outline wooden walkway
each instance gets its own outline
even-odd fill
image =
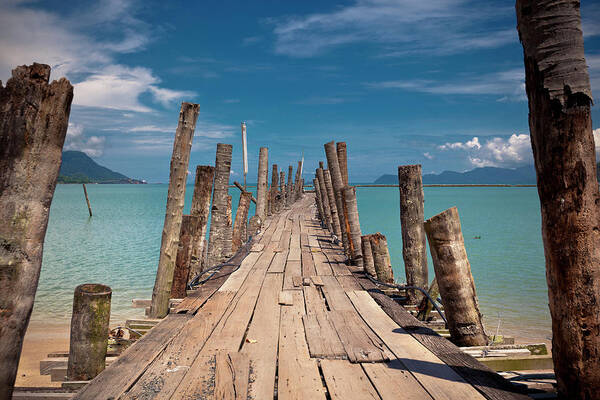
[[[307,194],[289,209],[267,220],[263,231],[254,241],[239,268],[225,267],[180,304],[177,309],[155,327],[78,393],[76,398],[89,399],[325,399],[446,399],[523,398],[506,381],[421,324],[395,302],[375,290],[374,285],[346,265],[342,249],[331,242],[328,232],[322,229],[315,218],[314,194]]]

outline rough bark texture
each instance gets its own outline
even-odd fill
[[[517,0],[516,6],[519,35],[523,46],[526,77],[526,89],[529,101],[529,124],[536,171],[542,218],[542,235],[545,252],[549,300],[553,332],[552,351],[560,398],[596,399],[600,390],[600,238],[596,163],[590,108],[592,97],[588,73],[585,61],[579,1]]]
[[[416,286],[426,289],[428,284],[427,252],[426,245],[426,235],[424,229],[424,199],[422,179],[421,165],[398,166],[398,178],[400,197],[400,214],[403,249],[403,256],[407,285]],[[410,304],[418,304],[424,296],[421,292],[414,290],[408,290],[407,292]]]
[[[71,84],[64,78],[49,84],[50,66],[35,63],[31,66],[21,66],[14,69],[5,87],[0,84],[0,332],[0,398],[11,398],[23,341],[32,309],[41,267],[43,246],[48,220],[48,215],[61,163],[62,149],[67,129],[73,90]]]
[[[279,190],[277,205],[278,209],[277,207],[278,212],[282,211],[285,205],[285,173],[282,169],[282,171],[280,171]]]
[[[293,185],[292,178],[293,170],[293,166],[290,165],[288,168],[288,172],[286,192],[286,207],[290,207],[294,200],[293,197]]]
[[[241,192],[238,205],[236,212],[235,220],[233,230],[232,248],[232,252],[235,253],[240,248],[243,243],[245,238],[242,237],[242,235],[244,228],[247,224],[248,216],[248,212],[251,200],[252,194],[249,192]]]
[[[211,221],[210,228],[206,269],[212,267],[226,260],[226,254],[230,253],[231,245],[226,243],[227,237],[226,233],[227,229],[227,214],[228,188],[231,165],[232,153],[232,145],[219,143],[217,147],[215,166],[215,174],[212,205],[211,212]]]
[[[484,331],[470,265],[465,248],[458,211],[453,207],[425,221],[425,228],[429,242],[436,278],[444,307],[452,340],[457,346],[483,346],[487,344],[487,338]]]
[[[294,199],[295,201],[301,198],[301,172],[302,162],[298,160],[297,168],[295,176],[294,189]]]
[[[232,203],[232,196],[227,194],[227,203],[226,214],[227,228],[225,232],[225,243],[228,243],[224,250],[224,258],[226,259],[230,258],[233,254],[232,248],[233,230],[233,226]]]
[[[371,247],[376,275],[378,280],[385,283],[393,284],[394,282],[393,272],[386,237],[382,234],[378,232],[369,236],[370,243]]]
[[[184,102],[181,106],[178,125],[175,135],[170,170],[170,177],[164,225],[162,235],[160,255],[149,316],[153,318],[162,318],[166,316],[169,310],[169,302],[176,259],[184,205],[188,166],[194,131],[200,108],[198,104]]]
[[[350,234],[349,239],[352,260],[356,266],[362,267],[363,263],[362,256],[361,238],[362,234],[360,226],[358,209],[356,195],[356,188],[354,187],[345,186],[343,190],[343,196],[345,204],[345,209],[347,213],[346,220],[349,226],[349,230]]]
[[[202,271],[206,246],[206,235],[210,210],[211,197],[215,170],[214,166],[199,165],[196,169],[196,176],[190,214],[198,218],[197,226],[193,233],[190,272],[189,276],[191,280]]]
[[[255,235],[262,230],[262,222],[260,218],[256,215],[252,217],[251,217],[248,223],[248,227],[247,230],[249,237]]]
[[[269,193],[270,200],[269,205],[269,214],[271,215],[277,213],[277,202],[278,194],[279,180],[278,165],[273,163],[272,168],[272,172],[271,179],[272,177],[271,185],[271,189]]]
[[[347,257],[351,259],[351,254],[349,240],[349,233],[346,229],[348,225],[345,216],[346,212],[343,197],[343,189],[344,185],[336,150],[335,142],[334,141],[324,144],[327,159],[328,169],[330,172],[335,198],[335,202],[339,220],[339,224],[341,231],[341,236],[339,236],[341,240]]]
[[[340,219],[338,216],[338,211],[334,192],[330,174],[330,170],[324,170],[323,174],[326,191],[329,204],[333,230],[334,236],[335,234],[339,240],[342,236],[340,224]]]
[[[104,370],[107,350],[112,290],[107,286],[99,284],[84,284],[76,287],[74,295],[73,308],[70,331],[70,342],[67,373],[67,379],[73,381],[91,380]]]
[[[255,214],[257,215],[264,221],[266,217],[267,194],[268,168],[268,148],[262,146],[259,151],[259,161],[257,183],[257,199],[256,210]]]
[[[316,177],[314,180],[313,178],[313,184],[315,191],[315,200],[317,207],[318,217],[322,224],[324,225],[325,223],[325,219],[323,207],[321,199],[321,193],[319,185],[318,180]]]
[[[342,178],[342,181],[345,187],[349,185],[348,169],[347,154],[347,146],[345,142],[336,142],[336,148],[339,165]]]
[[[318,168],[316,171],[317,180],[319,184],[319,186],[324,213],[324,221],[328,229],[332,233],[334,233],[333,225],[333,221],[329,201],[327,187],[325,183],[324,176],[324,172],[322,168]]]
[[[182,298],[186,297],[186,289],[190,273],[192,246],[192,240],[198,227],[199,218],[192,215],[184,215],[182,219],[176,263],[171,292],[171,298]]]
[[[361,245],[363,260],[363,266],[364,270],[367,274],[373,278],[377,278],[374,262],[370,239],[370,235],[365,235],[361,237]]]

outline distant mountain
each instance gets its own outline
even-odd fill
[[[464,172],[445,171],[440,174],[427,174],[423,175],[423,183],[426,184],[536,184],[536,176],[534,167],[531,165],[513,169],[489,167],[477,168],[470,171]],[[398,184],[398,177],[395,175],[389,175],[385,174],[378,178],[374,183],[377,184]]]
[[[132,179],[124,175],[111,170],[98,164],[83,152],[77,151],[64,151],[62,157],[62,162],[58,179],[58,183],[108,183],[131,184],[140,184],[146,182],[141,180]]]

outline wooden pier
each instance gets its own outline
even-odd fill
[[[210,399],[355,399],[484,399],[525,398],[517,388],[417,320],[395,301],[378,291],[373,283],[346,263],[343,249],[332,241],[331,236],[316,219],[314,194],[307,193],[287,210],[267,218],[262,231],[240,250],[231,262],[187,297],[167,316],[74,396],[79,399]]]

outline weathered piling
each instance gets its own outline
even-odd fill
[[[336,142],[336,148],[339,165],[343,184],[345,186],[349,185],[348,169],[347,156],[347,146],[345,142]]]
[[[89,215],[91,217],[93,216],[91,207],[88,195],[87,190],[85,183],[83,185],[82,183],[85,198],[88,209]]]
[[[445,311],[449,329],[452,340],[457,346],[482,346],[487,344],[487,339],[483,326],[470,265],[466,254],[459,216],[455,206],[425,221],[425,227],[435,270],[435,274]]]
[[[245,240],[242,234],[245,230],[246,224],[247,226],[248,212],[252,195],[250,192],[241,192],[238,205],[236,212],[235,220],[233,228],[232,251],[234,253],[239,249]]]
[[[226,238],[230,243],[229,251],[225,254],[225,257],[228,258],[232,255],[232,249],[231,245],[233,234],[233,227],[232,204],[232,196],[228,194],[227,199],[227,223]]]
[[[330,232],[334,234],[333,221],[329,202],[327,186],[325,184],[324,176],[324,172],[322,168],[318,168],[316,171],[317,181],[319,185],[321,200],[323,208],[324,214],[324,222]]]
[[[345,252],[347,257],[350,258],[351,256],[349,240],[349,233],[347,230],[347,225],[345,215],[345,203],[343,199],[343,189],[344,185],[336,150],[335,142],[332,141],[324,145],[327,159],[328,169],[330,173],[333,187],[334,196],[341,232],[340,238],[342,241]]]
[[[362,255],[361,238],[362,234],[360,226],[356,195],[356,191],[355,187],[345,186],[343,190],[343,197],[345,204],[345,209],[347,213],[346,218],[345,218],[349,227],[350,237],[349,244],[351,252],[351,258],[354,264],[360,267],[363,265]]]
[[[598,227],[600,216],[595,148],[591,115],[593,100],[585,57],[579,1],[552,2],[537,0],[517,0],[516,6],[518,29],[524,52],[526,90],[529,102],[529,126],[537,177],[542,219],[542,236],[544,245],[550,310],[553,331],[552,352],[558,387],[559,398],[597,398],[600,388],[600,275],[597,270],[600,263],[600,238]]]
[[[199,227],[199,217],[191,215],[183,215],[179,239],[179,243],[173,280],[171,291],[171,298],[182,298],[186,297],[186,289],[189,279],[191,262],[192,246],[192,241],[196,231]]]
[[[11,398],[25,333],[32,309],[41,267],[43,248],[49,213],[61,162],[62,150],[67,129],[73,90],[69,81],[63,78],[49,84],[50,67],[42,64],[16,67],[4,88],[0,83],[0,165],[0,238],[1,245],[0,256],[0,304],[2,321],[0,329],[0,398]]]
[[[199,105],[185,102],[181,106],[178,125],[175,136],[171,161],[171,167],[164,226],[162,235],[160,255],[149,315],[153,318],[164,318],[168,312],[174,271],[185,198],[185,191],[190,153],[195,127],[199,112]]]
[[[84,284],[76,287],[74,295],[70,332],[70,342],[67,373],[67,379],[73,381],[84,381],[92,379],[105,369],[105,364],[108,340],[112,289],[110,287],[99,284]]]
[[[197,217],[197,227],[193,232],[191,248],[192,248],[191,257],[191,261],[189,277],[192,279],[201,272],[205,261],[204,255],[206,247],[206,234],[208,222],[215,169],[213,166],[199,165],[196,169],[196,175],[191,207],[190,214]]]
[[[288,173],[286,191],[286,207],[290,207],[294,200],[293,197],[293,180],[292,182],[293,166],[289,165],[288,169]]]
[[[228,186],[230,173],[232,154],[232,145],[220,143],[217,146],[215,165],[215,173],[212,205],[211,212],[211,221],[209,233],[208,251],[206,268],[212,267],[226,260],[226,254],[230,253],[231,244],[227,242],[227,218]]]
[[[300,199],[302,194],[301,185],[301,179],[302,161],[298,161],[297,168],[295,176],[294,189],[294,199],[296,200]]]
[[[268,148],[264,147],[261,147],[259,153],[259,161],[257,183],[257,199],[256,210],[255,214],[259,216],[263,222],[266,216],[267,195],[268,165]]]
[[[315,191],[315,199],[317,207],[318,215],[318,217],[322,224],[325,225],[325,216],[321,198],[321,193],[317,178],[313,179],[313,184]]]
[[[361,236],[361,247],[363,259],[363,266],[364,270],[367,274],[373,278],[377,278],[377,274],[375,268],[372,249],[370,239],[370,235]]]
[[[262,222],[259,216],[255,215],[250,218],[250,219],[248,223],[247,232],[249,236],[253,236],[257,234],[261,230],[262,226]]]
[[[269,192],[269,196],[270,200],[269,205],[269,215],[275,214],[278,210],[277,209],[277,203],[276,199],[278,194],[279,178],[278,167],[277,163],[272,165],[271,184],[271,189]]]
[[[374,263],[374,267],[378,280],[385,283],[392,284],[394,283],[393,271],[386,237],[379,232],[374,234],[369,235],[369,237]]]
[[[335,198],[330,172],[329,170],[324,170],[323,173],[324,180],[330,211],[332,222],[331,220],[334,235],[339,239],[341,239],[341,234],[340,219],[338,216],[338,210]]]
[[[428,284],[427,252],[426,245],[426,236],[424,228],[424,197],[422,179],[421,165],[406,165],[398,167],[398,177],[400,200],[400,214],[403,249],[403,256],[407,285],[426,289]],[[407,293],[410,303],[416,304],[422,300],[423,294],[416,290],[408,290]]]
[[[282,211],[284,209],[285,203],[285,195],[286,197],[285,188],[285,173],[282,169],[282,171],[280,171],[279,188],[279,198],[277,202],[277,208],[278,212]]]

